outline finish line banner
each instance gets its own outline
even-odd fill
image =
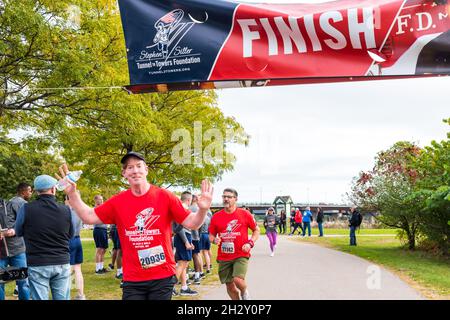
[[[126,44],[130,81],[131,85],[124,87],[129,91],[135,93],[242,87],[384,79],[450,75],[450,6],[446,0],[344,0],[313,4],[255,4],[218,0],[181,0],[177,1],[137,0],[119,0],[120,9]]]

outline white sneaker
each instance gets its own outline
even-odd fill
[[[247,289],[244,294],[242,296],[242,300],[251,300],[251,298]]]
[[[270,256],[273,257],[274,256],[274,252],[271,252]]]

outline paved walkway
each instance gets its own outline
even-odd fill
[[[313,244],[293,241],[288,236],[278,236],[278,246],[274,257],[269,257],[269,247],[267,237],[262,235],[255,245],[249,265],[247,280],[249,291],[253,300],[330,300],[334,299],[345,300],[375,300],[384,299],[388,300],[419,299],[424,299],[421,295],[392,273],[368,261],[352,255]],[[229,300],[225,284],[204,293],[201,299],[210,300]],[[375,277],[377,273],[381,277]]]

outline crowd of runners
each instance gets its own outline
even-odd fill
[[[116,278],[121,279],[122,295],[123,300],[169,300],[174,295],[197,295],[196,291],[189,288],[189,261],[193,262],[192,279],[196,285],[211,271],[211,242],[218,246],[218,273],[221,282],[226,284],[227,291],[231,299],[250,299],[245,280],[250,253],[259,235],[259,229],[254,218],[249,211],[237,207],[237,190],[225,189],[222,196],[224,209],[212,215],[210,209],[213,193],[213,186],[208,180],[202,181],[199,196],[186,191],[179,198],[169,191],[150,184],[147,180],[148,168],[144,156],[135,152],[129,152],[121,160],[123,176],[128,182],[130,188],[117,194],[104,202],[101,194],[95,197],[95,207],[90,207],[84,202],[74,182],[66,178],[69,172],[67,164],[62,165],[56,179],[48,175],[41,175],[35,178],[33,187],[38,196],[31,202],[32,186],[25,184],[19,185],[16,197],[4,205],[6,219],[3,224],[0,239],[6,251],[0,253],[0,267],[28,267],[28,278],[17,282],[19,300],[48,300],[50,292],[53,300],[71,300],[71,273],[73,272],[78,293],[74,298],[80,300],[86,299],[81,268],[83,253],[80,235],[83,224],[94,225],[93,235],[96,247],[95,260],[96,264],[95,273],[101,275],[117,268]],[[65,191],[65,205],[56,201],[57,184],[62,178],[70,182]],[[104,259],[108,243],[108,224],[111,228],[109,237],[113,242],[112,260],[106,269]],[[0,299],[5,299],[4,284],[0,285]],[[180,283],[180,289],[176,290],[176,283]],[[248,237],[248,229],[253,231]]]

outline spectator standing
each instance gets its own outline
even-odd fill
[[[362,221],[362,216],[359,212],[355,206],[352,206],[350,210],[351,215],[350,216],[349,222],[350,232],[350,246],[355,246],[357,245],[356,238],[356,230],[360,225]]]
[[[316,211],[316,220],[318,224],[319,233],[319,237],[323,237],[323,224],[324,216],[323,209],[320,207],[318,207]]]
[[[7,231],[2,233],[6,240],[9,256],[0,259],[0,268],[5,268],[9,266],[16,267],[27,267],[26,255],[25,250],[25,245],[23,237],[17,236],[14,230],[17,218],[17,215],[21,207],[31,199],[32,193],[32,187],[28,184],[23,182],[18,184],[16,189],[17,193],[10,201],[3,206],[6,216],[6,226],[1,226],[7,229]],[[16,281],[16,288],[19,300],[30,300],[30,292],[28,279]],[[4,300],[5,298],[4,284],[0,283],[0,300]],[[2,237],[0,234],[0,241]],[[0,214],[4,214],[2,211]]]
[[[70,210],[67,206],[57,203],[55,197],[57,180],[47,175],[39,175],[34,181],[34,188],[38,194],[37,200],[24,204],[20,209],[16,220],[15,231],[18,236],[23,236],[25,242],[31,298],[35,300],[48,300],[50,287],[53,300],[70,300],[70,265],[69,242],[73,235],[73,229]]]
[[[284,209],[282,209],[280,213],[280,218],[279,231],[280,235],[282,233],[283,235],[286,231],[286,214]]]
[[[303,213],[303,229],[302,236],[305,236],[306,232],[306,229],[308,229],[308,236],[311,236],[311,226],[312,214],[310,210],[310,206],[306,207]]]

